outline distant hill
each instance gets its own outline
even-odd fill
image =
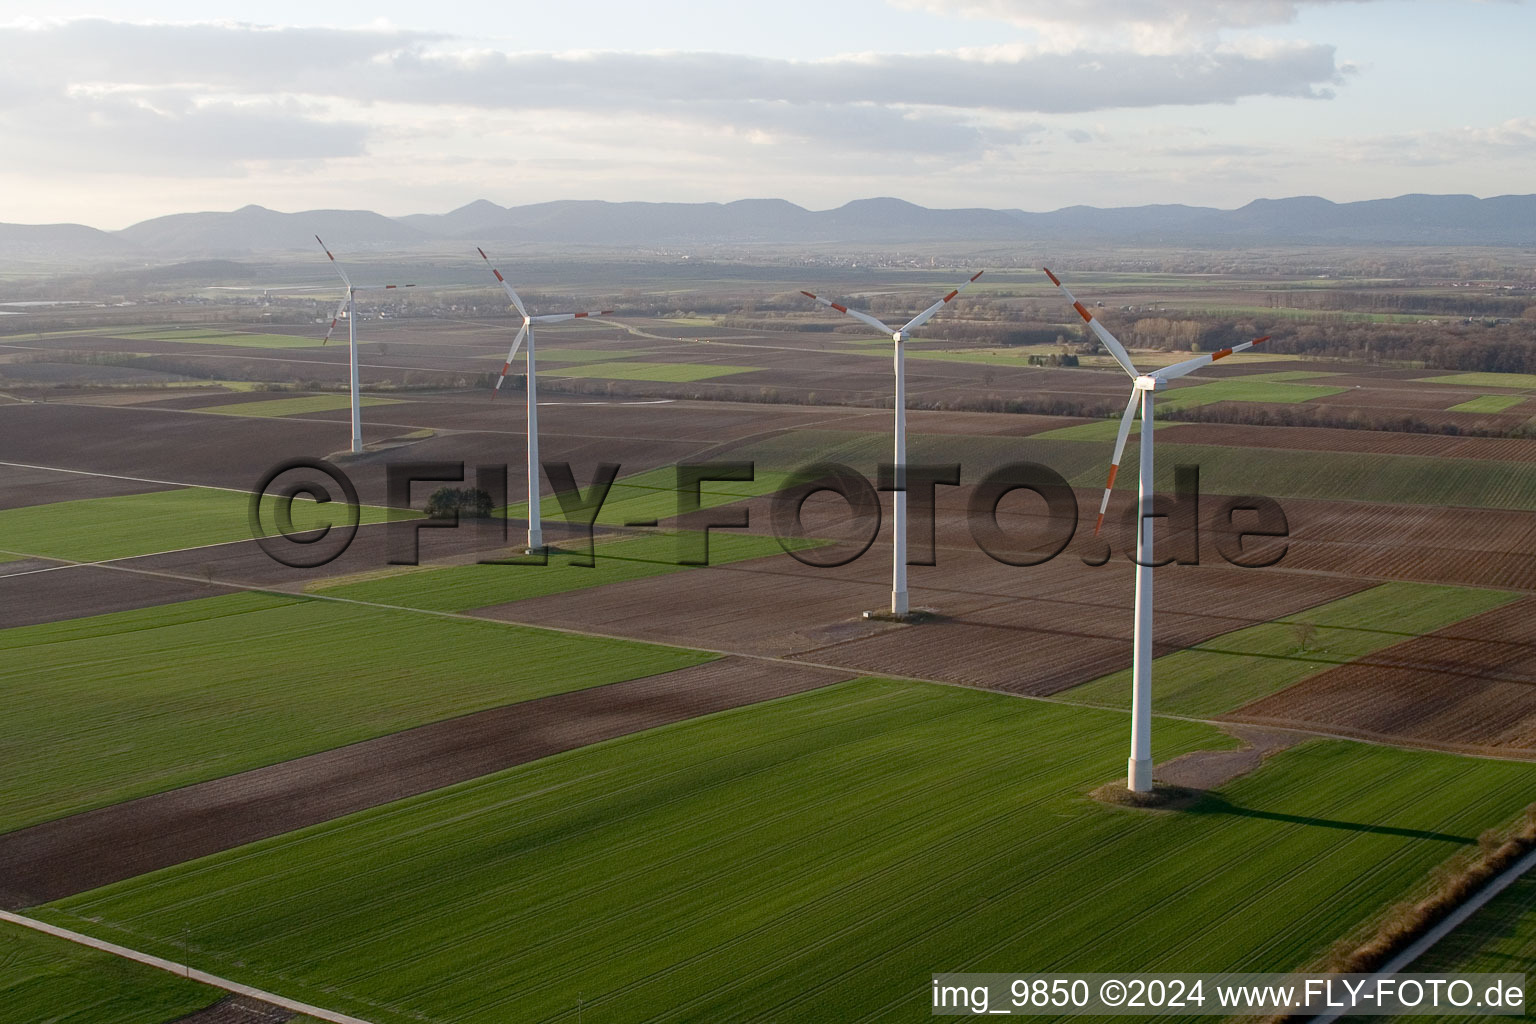
[[[409,246],[427,237],[423,232],[400,221],[368,211],[321,210],[287,214],[251,204],[236,211],[176,214],[140,222],[114,234],[140,249],[167,255],[232,255],[255,251],[317,248],[315,234],[336,240],[333,244]]]
[[[1408,195],[1395,198],[1338,204],[1315,196],[1257,200],[1235,210],[1174,205],[1103,208],[1076,206],[1045,213],[984,209],[930,209],[890,197],[858,200],[830,210],[812,211],[780,199],[747,199],[729,203],[677,203],[558,201],[511,207],[480,200],[444,214],[418,214],[394,218],[363,210],[321,210],[287,214],[252,205],[235,211],[178,214],[148,220],[113,233],[74,224],[44,225],[0,224],[0,257],[86,258],[92,255],[191,259],[315,248],[314,236],[319,233],[337,252],[370,248],[411,249],[448,240],[490,246],[500,242],[631,247],[776,244],[896,245],[941,242],[1064,242],[1231,247],[1263,245],[1462,245],[1536,247],[1536,195],[1479,198],[1467,195]]]
[[[121,255],[130,253],[134,246],[114,234],[78,224],[59,224],[37,225],[0,223],[0,258],[21,259],[41,258],[74,260],[107,254]]]
[[[811,211],[782,200],[746,200],[725,204],[625,203],[566,201],[505,208],[483,200],[443,215],[415,215],[401,221],[437,237],[555,243],[632,245],[696,243],[870,243],[1065,240],[1151,244],[1442,244],[1508,246],[1536,246],[1536,195],[1494,197],[1409,195],[1391,199],[1339,204],[1316,197],[1257,200],[1235,211],[1173,204],[1103,209],[1078,205],[1047,213],[982,209],[930,209],[892,198],[858,200],[832,210]]]

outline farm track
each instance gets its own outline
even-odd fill
[[[479,777],[516,765],[626,734],[824,686],[848,678],[849,673],[726,658],[693,668],[520,703],[443,721],[243,773],[78,814],[0,836],[0,906],[11,909],[43,903],[168,866]]]

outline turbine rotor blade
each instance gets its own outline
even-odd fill
[[[350,298],[350,292],[343,296],[342,300],[335,313],[328,329],[322,342],[323,347],[332,335],[338,323],[342,313],[346,311]]]
[[[328,257],[332,265],[348,288],[352,287],[350,280],[344,270],[320,237],[315,235],[317,241]]]
[[[533,322],[538,323],[556,322],[573,319],[606,316],[612,315],[615,310],[595,311],[563,313],[534,316],[529,319]]]
[[[1098,536],[1100,532],[1129,433],[1131,424],[1135,417],[1141,394],[1140,389],[1133,389],[1119,427],[1113,456],[1104,493],[1094,531],[1094,536]]]
[[[526,320],[528,313],[522,301],[510,284],[506,280],[500,271],[490,262],[489,258],[481,248],[477,247],[477,251],[490,269],[497,280],[502,286],[508,295],[513,305]]]
[[[981,271],[972,276],[965,282],[919,314],[907,323],[901,330],[905,333],[923,325],[935,315],[946,305],[980,277],[985,271]]]
[[[530,329],[529,319],[525,318],[523,325],[515,337],[506,360],[493,390],[493,399],[510,371],[511,365],[517,353]]]
[[[1140,376],[1124,347],[1061,282],[1048,268],[1042,268],[1051,281],[1062,291],[1077,312],[1125,371],[1134,379]]]
[[[1164,379],[1175,379],[1232,354],[1250,349],[1270,339],[1268,335],[1250,341],[1199,356],[1162,368],[1156,375]]]
[[[895,330],[874,317],[867,314],[830,301],[807,291],[801,290],[802,294],[823,305],[848,315],[878,329],[888,336],[896,334]]]

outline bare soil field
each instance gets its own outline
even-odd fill
[[[1265,579],[1288,573],[1360,581],[1391,580],[1536,590],[1536,514],[1522,511],[1286,499],[1280,503],[1291,529],[1285,555],[1274,568],[1261,571]],[[987,559],[985,564],[972,564],[977,550],[966,506],[975,488],[969,486],[936,488],[935,536],[940,567],[912,567],[913,581],[973,594],[995,582],[994,570],[1015,574],[993,592],[1003,597],[1045,585],[1048,575],[1031,568],[1011,569]],[[1129,515],[1132,497],[1119,494],[1098,542],[1092,536],[1092,523],[1102,491],[1076,489],[1079,519],[1075,537],[1056,561],[1080,564],[1083,555],[1110,548],[1113,563],[1123,564],[1134,542]],[[1033,496],[1004,498],[996,519],[1018,553],[1046,534],[1045,505]],[[871,550],[846,570],[869,582],[889,586],[889,523],[885,522]],[[1219,553],[1213,522],[1215,500],[1203,498],[1199,557],[1205,566],[1227,566]],[[771,496],[745,501],[753,533],[771,533]],[[914,556],[920,543],[919,520],[913,511],[911,543]]]
[[[0,629],[108,613],[229,593],[229,588],[214,584],[185,581],[125,572],[94,566],[68,566],[24,575],[12,574],[0,575]],[[11,569],[14,563],[6,563],[2,568]]]
[[[149,384],[174,382],[188,379],[184,374],[134,367],[99,365],[65,362],[0,362],[0,379],[12,384],[29,385],[48,385],[86,383],[123,384]]]
[[[29,574],[37,570],[65,564],[54,560],[43,558],[29,557],[15,559],[8,561],[0,562],[0,577]]]
[[[142,404],[149,408],[179,410],[198,410],[210,408],[220,408],[256,402],[262,402],[311,393],[305,392],[244,391],[215,391],[192,394],[178,394],[173,397],[155,398]]]
[[[617,439],[649,438],[661,442],[695,441],[713,443],[740,440],[763,433],[820,425],[840,427],[844,421],[856,420],[866,414],[856,409],[784,405],[642,400],[596,396],[570,396],[540,392],[539,417],[541,444],[557,437]],[[364,411],[375,422],[449,431],[496,431],[522,436],[525,432],[525,395],[507,387],[493,400],[490,391],[417,396],[401,395],[402,403]],[[346,420],[346,410],[307,417]]]
[[[1497,587],[1536,591],[1536,515],[1523,511],[1288,500],[1282,503],[1291,527],[1291,541],[1282,565],[1289,570],[1310,570],[1361,577]]]
[[[169,394],[189,398],[193,396],[215,396],[228,393],[223,387],[216,385],[186,382],[174,387],[164,387],[58,388],[47,391],[33,391],[33,400],[43,402],[66,402],[85,405],[106,406],[154,406]]]
[[[1536,441],[1518,438],[1469,437],[1313,427],[1288,427],[1206,423],[1174,423],[1156,424],[1156,439],[1173,443],[1204,444],[1234,447],[1252,447],[1349,453],[1372,453],[1460,459],[1536,462]]]
[[[951,411],[908,410],[908,429],[911,434],[953,434],[977,436],[1021,436],[1093,422],[1084,418],[1023,414],[1002,415],[991,413]],[[883,410],[879,412],[857,414],[846,419],[820,425],[830,429],[864,431],[887,434],[892,430],[893,410]]]
[[[1356,364],[1317,359],[1295,359],[1263,364],[1263,372],[1303,372],[1321,374],[1332,374],[1388,379],[1398,371],[1384,371]],[[1225,378],[1245,376],[1255,371],[1253,360],[1241,364],[1235,360],[1230,363],[1217,363],[1202,368],[1199,372],[1199,377],[1212,378]],[[1422,376],[1426,371],[1414,370],[1408,372]],[[1351,380],[1350,384],[1362,381]]]
[[[792,658],[854,671],[916,677],[1033,694],[1050,694],[1125,666],[1131,657],[1132,566],[1122,560],[1091,568],[1069,554],[1036,568],[1005,566],[976,550],[942,550],[938,567],[912,567],[910,581],[912,607],[933,611],[934,620],[910,626],[860,618],[863,610],[886,608],[889,598],[889,547],[877,547],[853,564],[837,569],[813,569],[781,556],[515,602],[476,611],[475,615],[534,625],[564,626],[602,633],[723,651]],[[1158,653],[1162,653],[1349,594],[1368,585],[1362,581],[1259,570],[1176,566],[1159,572]]]
[[[333,420],[228,417],[139,408],[108,408],[50,403],[0,406],[0,460],[104,474],[247,490],[279,463],[300,456],[323,458],[347,447],[346,412]],[[522,431],[506,434],[468,432],[425,439],[421,442],[356,459],[340,457],[338,463],[354,482],[364,503],[381,504],[386,500],[385,473],[389,462],[464,461],[471,476],[475,465],[508,465],[511,496],[524,488]],[[666,439],[664,417],[650,420],[660,436],[590,435],[567,439],[552,431],[542,436],[544,458],[573,461],[580,481],[599,462],[619,462],[627,474],[680,461],[713,445],[700,440],[680,441]],[[381,422],[365,414],[364,439],[371,444],[397,436],[410,425]]]
[[[1133,571],[1127,563],[1117,563],[1095,568],[1062,558],[1044,567],[1017,570],[1020,590],[1029,595],[904,631],[880,641],[849,640],[804,656],[811,660],[876,673],[898,673],[1035,695],[1049,695],[1128,666],[1131,658]],[[1361,582],[1249,570],[1172,566],[1159,572],[1155,656],[1328,601],[1364,588]],[[923,592],[914,583],[914,601],[921,601]]]
[[[1536,598],[1526,598],[1421,637],[1411,639],[1352,663],[1334,668],[1244,707],[1228,716],[1234,720],[1319,728],[1364,737],[1478,752],[1536,756]]]
[[[310,582],[340,576],[388,569],[390,553],[387,524],[361,525],[351,545],[336,560],[315,568],[294,568],[279,563],[266,554],[255,541],[242,541],[195,549],[154,554],[118,560],[114,565],[144,572],[191,577],[194,582],[209,580],[243,586],[298,591]],[[419,555],[423,562],[473,560],[478,556],[502,556],[504,548],[518,540],[519,522],[509,520],[506,543],[494,529],[500,522],[488,522],[489,534],[479,532],[479,524],[465,522],[459,529],[421,529],[418,534]],[[562,536],[558,523],[551,523],[548,531],[553,542]]]
[[[444,721],[263,768],[95,810],[0,835],[0,907],[11,909],[34,905],[368,808],[496,772],[505,768],[633,732],[824,686],[847,678],[849,674],[741,659],[723,660],[669,673],[521,703]]]
[[[112,408],[48,403],[0,406],[0,458],[9,461],[132,477],[244,489],[253,486],[274,464],[296,456],[322,457],[347,445],[345,431],[317,430],[314,424],[270,418],[260,423],[250,419],[182,414],[136,408]],[[364,441],[379,441],[397,431],[373,427],[364,421]]]
[[[1369,385],[1361,384],[1341,393],[1316,398],[1307,404],[1319,406],[1338,406],[1367,409],[1393,409],[1419,412],[1430,411],[1443,412],[1449,405],[1477,396],[1470,389],[1449,394],[1444,386],[1423,385],[1415,387],[1409,381],[1395,382],[1372,381]],[[1481,414],[1456,414],[1476,418]]]
[[[168,489],[168,485],[0,464],[0,509],[23,507],[89,498],[108,497],[157,491]],[[0,458],[12,460],[8,443],[0,452]],[[4,548],[4,537],[0,534],[0,548]]]

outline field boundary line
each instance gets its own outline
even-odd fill
[[[8,922],[136,962],[223,990],[263,1001],[278,1007],[335,1024],[372,1024],[365,1020],[305,1003],[213,975],[195,968],[134,950],[11,912],[0,910],[0,921]]]
[[[1481,889],[1408,947],[1373,972],[1377,976],[1399,973],[1410,965],[1518,879],[1536,866],[1536,850],[1532,850]],[[1331,1024],[1343,1015],[1338,1012],[1330,1012],[1311,1018],[1311,1024]]]
[[[251,494],[249,488],[244,489],[219,485],[190,483],[92,471],[1,461],[0,466],[29,469],[78,475],[156,484],[179,488],[200,488],[246,494]]]

